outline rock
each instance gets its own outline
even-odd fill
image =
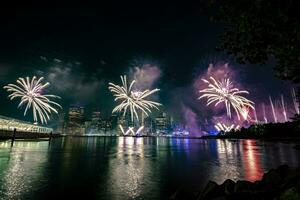
[[[201,200],[226,200],[224,199],[236,200],[243,199],[241,200],[255,199],[253,200],[280,199],[289,199],[293,200],[300,199],[300,168],[291,170],[289,168],[287,165],[280,165],[277,169],[273,169],[263,175],[262,181],[248,182],[250,181],[239,181],[235,182],[229,179],[225,180],[220,186],[216,183],[211,181],[207,184],[205,188],[196,199]],[[184,196],[188,198],[183,198],[184,199],[195,199],[193,198],[189,198],[184,194]]]
[[[289,170],[289,171],[284,179],[284,181],[281,187],[284,191],[285,190],[289,188],[290,188],[300,182],[300,169],[295,169],[297,170]]]
[[[225,194],[223,190],[222,192],[221,186],[220,186],[216,183],[212,181],[209,181],[204,189],[198,197],[197,199],[199,200],[214,199],[214,198],[223,196]]]
[[[176,192],[171,195],[169,199],[172,200],[176,200],[179,192],[179,190],[176,191]]]
[[[223,187],[224,193],[227,195],[232,194],[234,191],[235,186],[235,182],[230,179],[226,179],[228,180],[225,180],[223,184],[220,186]]]
[[[296,190],[295,188],[291,188],[285,191],[284,192],[280,197],[279,200],[298,200],[300,199],[300,195]]]
[[[276,170],[272,169],[270,171],[264,174],[261,182],[263,186],[265,186],[267,188],[271,188],[276,189],[273,187],[279,187],[279,185],[280,185],[282,181],[282,177],[281,176]]]
[[[234,192],[252,192],[256,191],[257,187],[256,189],[256,184],[253,183],[249,181],[237,181],[237,183],[236,183],[234,188]]]
[[[289,171],[289,169],[288,165],[285,164],[280,166],[276,169],[274,170],[280,175],[281,179],[284,179],[287,175]]]
[[[182,187],[180,188],[178,188],[175,193],[174,193],[168,198],[171,200],[181,200],[190,199],[194,199],[196,198],[196,194],[193,193]]]
[[[300,150],[300,145],[296,145],[293,147],[297,150]]]

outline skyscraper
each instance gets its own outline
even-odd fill
[[[59,115],[58,123],[57,132],[60,134],[64,134],[65,132],[65,125],[66,127],[65,118],[65,113],[63,112],[62,111]]]
[[[85,133],[84,118],[84,107],[72,106],[69,108],[68,117],[69,118],[68,125],[68,134],[83,134]]]
[[[155,118],[155,124],[156,132],[159,133],[167,133],[171,126],[171,118],[164,112],[162,113],[161,114],[161,115]]]
[[[94,111],[92,114],[91,123],[91,127],[93,132],[95,133],[99,131],[101,120],[101,113],[98,111]]]

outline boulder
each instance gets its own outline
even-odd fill
[[[297,150],[300,150],[300,145],[296,145],[293,147]]]
[[[298,184],[300,180],[300,169],[297,169],[293,170],[289,170],[289,171],[284,179],[284,181],[282,185],[281,184],[281,189],[285,190],[292,187],[293,186]]]
[[[253,192],[257,191],[257,189],[256,184],[249,181],[245,181],[244,180],[240,181],[237,181],[236,185],[235,183],[234,192],[240,193],[243,192]]]
[[[289,172],[289,168],[288,165],[285,164],[280,166],[276,169],[275,170],[280,176],[282,180],[286,177]]]
[[[221,189],[223,188],[216,183],[212,181],[209,181],[204,189],[200,194],[197,199],[200,200],[215,199],[213,198],[221,197],[225,195],[224,190]]]
[[[225,194],[228,195],[233,193],[234,191],[235,186],[235,182],[230,179],[226,179],[228,180],[225,180],[223,184],[221,186],[223,189]]]
[[[282,177],[279,173],[279,172],[273,169],[270,170],[270,171],[264,174],[262,179],[261,183],[266,189],[270,188],[275,189],[279,187],[282,182]]]
[[[292,188],[288,189],[285,191],[283,193],[280,197],[279,200],[298,200],[300,199],[300,195],[295,188]]]

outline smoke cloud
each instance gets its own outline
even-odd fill
[[[47,71],[42,71],[38,72],[42,75],[45,75],[45,78],[51,83],[51,87],[60,95],[64,96],[65,98],[69,98],[72,103],[76,103],[85,102],[85,104],[89,102],[96,97],[99,92],[100,88],[104,87],[104,81],[98,77],[101,77],[100,71],[96,71],[91,75],[85,72],[82,72],[78,69],[83,68],[82,63],[76,62],[72,63],[70,62],[66,63],[61,60],[56,58],[50,63],[49,59],[43,58],[43,60],[49,64]]]
[[[129,70],[129,74],[130,78],[136,80],[136,84],[135,85],[136,89],[142,90],[149,89],[153,88],[161,76],[162,74],[162,72],[158,64],[152,62],[140,60],[135,60],[132,64],[133,68],[132,66]]]

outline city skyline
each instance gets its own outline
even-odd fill
[[[152,1],[131,0],[127,1],[95,1],[91,2],[61,1],[16,3],[12,6],[0,5],[0,200],[40,199],[45,200],[65,199],[112,200],[187,200],[248,199],[267,200],[300,199],[300,27],[300,0],[244,0]]]

